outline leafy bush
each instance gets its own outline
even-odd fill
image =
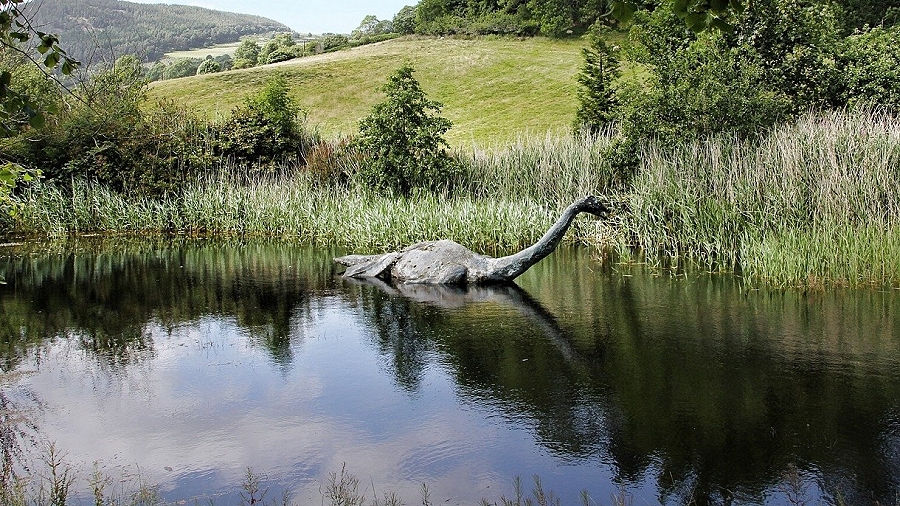
[[[76,90],[78,98],[71,107],[60,112],[35,141],[22,144],[22,162],[41,169],[45,177],[66,183],[83,179],[104,184],[117,191],[128,194],[157,195],[175,189],[212,165],[211,150],[208,145],[208,125],[183,109],[167,102],[145,110],[144,102],[147,82],[142,73],[140,62],[135,57],[123,57],[111,68],[95,75]]]
[[[378,190],[409,196],[414,189],[437,190],[446,189],[449,181],[458,168],[445,150],[448,146],[443,136],[451,127],[450,120],[437,116],[442,106],[439,102],[428,100],[416,79],[412,76],[413,68],[405,64],[391,76],[383,89],[387,96],[384,101],[375,105],[371,113],[360,122],[359,135],[352,144],[366,157],[362,166],[355,176],[360,183]]]
[[[247,100],[245,104],[234,109],[228,119],[217,128],[216,154],[240,163],[268,165],[292,158],[302,161],[304,148],[312,145],[315,139],[304,131],[300,117],[302,110],[288,94],[289,90],[286,79],[281,75],[270,80],[258,95]]]
[[[239,61],[246,62],[246,66],[250,67],[255,66],[258,62],[259,53],[261,48],[254,38],[243,38],[237,49],[235,50],[234,57],[235,62]],[[236,62],[234,66],[238,66]]]
[[[198,66],[196,74],[198,75],[221,72],[222,68],[222,64],[215,60],[210,58],[205,60]]]
[[[842,45],[841,60],[844,71],[844,99],[848,104],[867,103],[881,105],[896,112],[900,110],[900,25],[889,28],[874,28],[866,32],[852,35],[846,39]]]
[[[290,33],[279,33],[263,45],[259,52],[257,62],[260,65],[275,63],[292,59],[302,56],[303,47],[297,45]]]
[[[741,56],[741,51],[725,49],[711,41],[700,40],[674,55],[666,68],[667,73],[654,75],[648,83],[628,83],[623,88],[620,100],[622,128],[626,136],[637,138],[659,137],[666,138],[681,138],[685,136],[700,136],[723,132],[735,132],[741,135],[749,135],[774,124],[789,115],[792,104],[787,97],[767,88],[765,71],[757,65],[753,59]]]
[[[416,8],[407,4],[396,13],[392,20],[392,27],[395,32],[404,35],[414,34],[416,22]]]
[[[320,141],[310,149],[306,155],[306,170],[316,182],[328,186],[339,186],[347,183],[350,175],[358,172],[364,158],[362,154],[351,146],[353,139],[345,138],[335,142]]]
[[[320,37],[317,42],[317,52],[326,52],[348,46],[349,40],[347,36],[339,34],[332,34],[325,34]]]
[[[765,71],[767,87],[791,98],[795,112],[805,111],[811,106],[831,106],[840,105],[840,75],[836,63],[836,52],[840,34],[839,11],[837,6],[833,3],[816,0],[761,0],[752,4],[740,21],[734,34],[728,37],[728,46],[733,47],[744,47],[753,49],[740,55],[751,58]]]
[[[203,62],[198,58],[180,58],[167,65],[163,71],[162,78],[165,79],[172,79],[196,75],[198,67]]]

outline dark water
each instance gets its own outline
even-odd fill
[[[345,465],[368,497],[394,490],[409,504],[419,503],[421,483],[427,483],[433,504],[468,504],[512,495],[516,475],[529,493],[535,474],[567,504],[579,504],[582,489],[598,504],[612,504],[613,494],[640,504],[798,503],[898,504],[900,476],[900,294],[896,291],[772,291],[755,289],[734,276],[656,276],[634,267],[601,266],[585,249],[562,249],[528,272],[515,286],[466,290],[419,287],[400,289],[341,280],[330,260],[335,251],[282,244],[158,243],[81,244],[72,248],[0,247],[0,353],[0,437],[4,460],[37,462],[52,440],[79,477],[73,488],[85,495],[93,466],[117,478],[115,487],[132,488],[139,482],[157,484],[166,499],[235,504],[248,467],[260,474],[272,498],[289,488],[299,504],[321,504],[329,475]]]

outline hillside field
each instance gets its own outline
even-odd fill
[[[446,137],[453,147],[504,144],[524,135],[533,136],[568,128],[572,123],[577,105],[575,76],[582,61],[581,48],[587,44],[583,40],[521,39],[504,38],[467,40],[448,38],[401,38],[345,50],[261,67],[151,83],[150,100],[172,99],[209,118],[223,117],[247,97],[257,92],[271,75],[284,74],[292,88],[292,95],[307,113],[309,124],[328,138],[356,133],[358,123],[384,95],[380,90],[389,75],[406,62],[412,65],[418,79],[429,98],[445,104],[441,115],[450,119],[454,126]]]

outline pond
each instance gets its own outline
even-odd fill
[[[237,504],[249,467],[272,499],[289,489],[298,504],[323,504],[330,476],[346,466],[367,498],[394,491],[408,504],[420,503],[422,483],[427,485],[432,504],[471,504],[513,497],[516,476],[530,494],[534,475],[565,504],[580,504],[583,489],[597,505],[620,499],[638,504],[802,503],[897,504],[900,486],[900,292],[888,290],[767,290],[730,275],[654,273],[641,267],[603,264],[586,249],[562,248],[521,277],[515,286],[465,289],[391,286],[343,280],[330,258],[345,252],[276,242],[136,241],[121,240],[60,246],[25,245],[0,247],[0,390],[0,439],[4,462],[41,462],[51,441],[78,477],[71,490],[76,503],[90,503],[88,477],[95,467],[129,486],[153,483],[169,502]]]

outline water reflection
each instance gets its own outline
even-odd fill
[[[831,502],[896,504],[900,481],[900,335],[898,294],[873,291],[811,293],[757,290],[733,277],[657,277],[635,269],[601,267],[583,250],[561,250],[521,277],[518,285],[470,288],[399,286],[344,280],[334,275],[331,252],[276,243],[161,243],[84,244],[56,252],[18,251],[0,259],[0,271],[10,284],[0,287],[0,367],[4,373],[36,371],[27,384],[53,412],[68,411],[75,421],[54,432],[52,414],[43,417],[44,430],[75,439],[106,438],[116,443],[66,445],[87,462],[107,455],[136,460],[155,470],[174,466],[176,477],[155,474],[175,498],[234,488],[245,465],[270,470],[284,485],[304,489],[314,498],[318,480],[344,462],[383,488],[417,487],[423,480],[445,497],[496,500],[515,475],[541,474],[546,485],[573,502],[584,487],[602,504],[620,485],[642,502],[738,503],[788,500],[786,473],[796,468],[808,499]],[[103,431],[91,426],[91,416],[109,424]],[[75,387],[88,376],[86,392]]]

